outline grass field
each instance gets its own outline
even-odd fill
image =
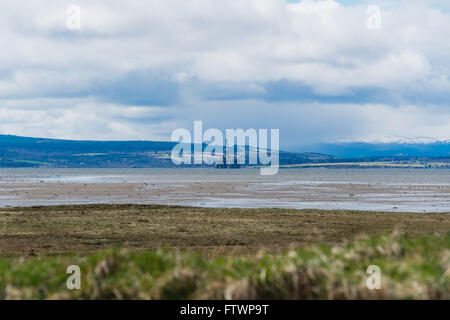
[[[264,209],[219,209],[184,207],[127,205],[72,205],[70,206],[13,208],[0,209],[0,256],[24,256],[66,254],[84,254],[107,248],[126,248],[132,251],[153,250],[161,248],[208,252],[212,251],[246,253],[250,253],[263,249],[270,252],[275,252],[282,249],[320,243],[334,244],[354,239],[360,235],[373,235],[396,230],[415,236],[421,236],[448,232],[450,228],[450,214],[386,213],[350,211]]]
[[[416,299],[450,299],[450,214],[386,213],[308,210],[254,209],[215,209],[161,206],[115,205],[85,205],[79,206],[12,208],[0,209],[0,298],[115,299],[181,299],[186,298],[203,299],[369,299],[373,298]],[[66,287],[66,267],[73,264],[80,265],[82,273],[82,290],[69,291]],[[369,290],[366,286],[366,270],[369,265],[378,265],[382,272],[382,290]]]
[[[14,258],[0,259],[0,298],[7,299],[219,299],[450,299],[450,235],[419,238],[392,234],[353,241],[348,244],[312,246],[294,250],[285,250],[277,254],[257,253],[243,256],[235,254],[218,255],[170,251],[163,250],[137,253],[126,251],[102,251],[89,256],[35,257],[26,260]],[[73,263],[81,267],[81,290],[68,290],[66,286],[66,268]],[[370,290],[366,287],[367,275],[366,270],[369,265],[378,265],[381,270],[381,290]]]

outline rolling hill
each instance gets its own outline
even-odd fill
[[[51,167],[70,168],[127,168],[136,167],[140,168],[153,167],[175,167],[170,158],[170,153],[176,142],[146,141],[82,141],[24,137],[9,135],[0,135],[0,167]],[[316,153],[304,153],[280,152],[280,164],[308,163],[327,162],[336,160],[337,158]]]

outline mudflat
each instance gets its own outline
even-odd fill
[[[412,236],[423,236],[448,233],[450,229],[450,213],[416,213],[327,210],[262,209],[207,208],[155,205],[97,205],[36,206],[0,209],[0,256],[7,257],[64,254],[84,255],[101,249],[112,248],[125,248],[132,251],[154,250],[160,248],[219,253],[253,253],[260,250],[275,252],[292,247],[300,247],[312,244],[335,244],[355,239],[362,235],[375,235],[396,230]]]
[[[88,204],[130,204],[187,206],[211,208],[268,208],[371,211],[386,212],[450,212],[450,170],[440,169],[298,169],[290,169],[280,170],[276,176],[261,176],[256,169],[223,170],[203,168],[193,169],[141,169],[137,168],[119,169],[10,169],[0,169],[0,207],[46,206]]]
[[[264,208],[307,209],[311,208],[329,210],[354,210],[420,212],[450,212],[450,186],[442,185],[393,185],[371,184],[335,183],[303,183],[280,181],[271,182],[245,181],[160,181],[153,183],[130,183],[126,181],[110,183],[53,183],[49,182],[41,183],[0,183],[0,207],[13,206],[83,204],[101,203],[108,204],[153,204],[207,207]]]

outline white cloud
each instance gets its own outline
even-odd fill
[[[441,119],[448,115],[448,101],[437,107],[430,107],[436,97],[445,102],[450,95],[450,14],[422,2],[403,2],[382,5],[382,30],[371,31],[366,28],[366,6],[344,6],[332,0],[317,1],[305,0],[298,3],[288,3],[283,0],[195,0],[189,1],[167,0],[94,1],[78,0],[76,4],[82,8],[82,28],[79,32],[66,30],[66,8],[70,3],[46,0],[18,1],[1,4],[0,17],[0,106],[3,112],[0,125],[4,132],[36,136],[105,139],[168,139],[173,128],[195,115],[232,128],[239,124],[243,127],[262,126],[279,128],[286,131],[286,144],[294,144],[299,139],[304,141],[321,139],[361,137],[377,131],[403,135],[416,134],[450,138],[450,123]],[[126,105],[122,102],[105,99],[103,91],[136,70],[148,70],[179,86],[180,98],[169,106],[150,105],[146,106]],[[282,80],[310,87],[317,103],[307,105],[303,100],[286,103],[264,101],[264,84]],[[356,100],[345,107],[320,100],[322,96],[350,95],[354,90],[388,90],[401,98],[396,101],[375,105],[369,101]],[[239,112],[239,119],[223,115],[222,110],[226,106]],[[404,97],[420,93],[420,103]],[[307,137],[304,132],[314,132],[315,136]]]

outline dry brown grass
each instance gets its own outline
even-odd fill
[[[131,251],[152,250],[162,248],[206,252],[215,255],[223,253],[253,253],[261,249],[270,252],[278,252],[282,249],[318,243],[335,244],[354,239],[360,235],[372,235],[398,230],[413,236],[424,236],[436,233],[444,233],[450,231],[450,214],[389,213],[375,212],[265,209],[214,209],[170,206],[142,205],[72,205],[68,206],[15,208],[0,209],[0,256],[27,256],[77,253],[82,255],[106,248],[126,248]]]

